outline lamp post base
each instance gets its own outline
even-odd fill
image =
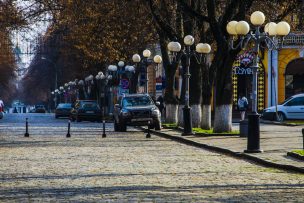
[[[253,113],[248,115],[248,133],[247,146],[247,150],[244,150],[245,153],[260,153],[264,151],[260,149],[260,115],[256,113]]]
[[[258,150],[244,150],[244,153],[261,153],[264,151],[260,149]]]
[[[191,109],[189,106],[185,106],[183,109],[183,113],[184,125],[184,133],[183,131],[182,136],[192,135],[194,134],[192,130],[192,124]]]

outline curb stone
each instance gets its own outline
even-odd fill
[[[287,156],[289,156],[295,158],[299,160],[304,161],[304,156],[302,156],[296,153],[291,152],[287,152]]]
[[[240,133],[228,133],[224,134],[220,133],[212,133],[210,134],[206,133],[192,132],[194,133],[193,136],[202,137],[206,137],[221,136],[240,136]],[[184,129],[183,128],[178,126],[179,127],[161,127],[164,129],[168,129],[175,130],[181,132],[183,132]]]
[[[286,123],[283,123],[275,121],[273,121],[261,120],[260,123],[267,124],[279,125],[284,126],[301,126],[297,124]]]
[[[270,167],[283,170],[290,172],[295,172],[304,174],[304,168],[293,166],[291,165],[279,164],[262,159],[245,153],[235,152],[231,150],[214,146],[209,145],[200,143],[181,137],[174,136],[164,133],[157,131],[151,130],[151,133],[164,138],[173,140],[181,143],[200,148],[208,150],[214,152],[226,155],[228,155],[235,158],[239,158],[244,160],[251,161],[256,164],[267,167]],[[140,129],[144,129],[146,128],[140,127]]]

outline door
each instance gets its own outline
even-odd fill
[[[285,104],[284,106],[286,113],[287,118],[290,119],[304,119],[304,97],[296,97]]]

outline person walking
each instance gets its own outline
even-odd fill
[[[2,100],[0,98],[0,112],[4,112],[4,104]]]
[[[160,111],[162,116],[163,116],[164,104],[164,100],[162,96],[159,96],[157,99],[157,100],[160,104],[158,107]]]
[[[0,119],[2,119],[4,115],[4,104],[2,100],[0,98]]]
[[[248,101],[246,97],[242,95],[241,95],[238,100],[238,109],[240,112],[241,116],[241,120],[242,122],[245,118],[246,111],[248,108]]]

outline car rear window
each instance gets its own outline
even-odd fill
[[[81,105],[82,108],[97,108],[98,107],[97,103],[93,102],[83,102]]]

